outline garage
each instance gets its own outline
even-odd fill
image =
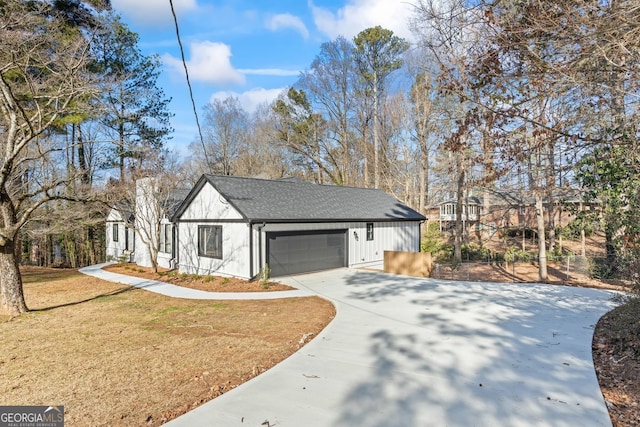
[[[347,247],[346,230],[316,231],[276,232],[267,233],[267,261],[273,277],[330,269],[343,267],[347,267]]]

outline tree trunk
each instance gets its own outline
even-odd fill
[[[373,94],[374,98],[373,119],[374,119],[373,126],[373,138],[374,160],[374,188],[379,190],[380,180],[379,157],[378,125],[378,86],[377,74],[378,73],[374,72],[373,77]]]
[[[91,266],[97,264],[96,255],[95,244],[94,239],[95,231],[94,226],[90,225],[87,229],[87,241],[88,249],[87,251],[89,260],[88,261]]]
[[[539,269],[539,280],[545,283],[548,279],[547,261],[546,257],[545,226],[542,195],[537,191],[535,195],[536,201],[537,231],[538,231],[538,247]]]
[[[548,205],[548,220],[549,218],[548,227],[548,237],[549,243],[548,250],[553,253],[555,249],[556,244],[555,223],[555,207],[553,197],[549,194]]]
[[[15,254],[15,241],[7,239],[4,245],[0,245],[0,287],[2,307],[2,312],[9,314],[13,317],[19,315],[28,311],[25,301],[24,296],[21,276]]]
[[[458,168],[457,193],[456,208],[456,220],[455,225],[454,248],[454,260],[458,263],[462,261],[462,252],[463,224],[462,216],[463,210],[464,185],[465,181],[465,172],[462,165],[462,161],[457,160]]]
[[[420,149],[420,164],[419,179],[420,183],[419,188],[419,198],[420,196],[419,207],[420,213],[424,214],[426,213],[427,199],[429,188],[428,189],[429,184],[428,180],[429,170],[429,155],[426,141],[424,136],[421,136]]]

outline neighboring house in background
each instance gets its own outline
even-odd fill
[[[519,198],[507,193],[498,193],[494,194],[486,192],[484,197],[470,196],[463,201],[463,212],[462,217],[464,234],[473,240],[472,236],[483,241],[491,239],[499,229],[504,233],[520,234],[533,236],[537,235],[537,221],[535,200],[532,196]],[[553,217],[555,226],[565,227],[575,216],[580,209],[591,209],[599,202],[595,202],[591,205],[581,204],[579,195],[576,190],[566,189],[562,193],[554,194]],[[430,219],[439,221],[440,230],[453,232],[456,220],[456,200],[446,200],[429,210]],[[545,223],[549,224],[549,203],[545,202],[544,207]]]
[[[280,276],[341,267],[362,267],[383,268],[384,250],[419,252],[421,235],[420,225],[427,218],[380,190],[316,184],[294,180],[270,180],[225,176],[203,175],[171,219],[177,228],[177,267],[181,273],[225,275],[251,279],[268,265],[271,276]]]
[[[420,252],[421,224],[427,218],[380,190],[324,185],[294,180],[270,180],[225,176],[203,175],[189,193],[176,193],[175,202],[161,221],[158,258],[158,264],[163,267],[176,268],[182,273],[229,276],[252,279],[268,267],[271,276],[280,276],[341,267],[362,267],[383,268],[384,250]],[[138,217],[150,217],[145,206],[150,204],[142,184],[137,186],[135,223],[138,230],[142,225]],[[141,266],[150,266],[150,254],[137,232],[135,239],[135,255],[131,258]],[[107,240],[117,217],[113,210],[107,225]]]
[[[106,220],[106,260],[118,260],[123,259],[127,262],[133,262],[132,258],[135,247],[134,217],[133,210],[133,203],[127,201],[123,201],[110,210]]]
[[[466,231],[478,226],[481,219],[482,207],[482,203],[478,197],[472,196],[467,198],[462,206],[463,210],[462,214],[463,228]],[[441,231],[449,231],[453,229],[457,220],[456,207],[457,204],[455,200],[448,200],[438,204],[439,213],[433,217],[438,218]]]

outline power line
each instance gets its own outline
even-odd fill
[[[209,168],[211,165],[207,152],[198,116],[192,88],[190,81],[188,70],[185,58],[183,46],[181,40],[177,18],[172,0],[169,0],[170,5],[175,25],[177,40],[179,45],[183,67],[184,67],[190,97],[195,118],[200,140],[207,165]]]

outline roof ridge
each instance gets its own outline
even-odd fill
[[[388,194],[384,190],[380,189],[366,187],[362,187],[343,185],[319,183],[305,180],[293,180],[289,178],[270,179],[266,178],[248,177],[232,175],[204,174],[211,178],[233,179],[242,180],[249,180],[265,182],[288,184],[294,184],[314,185],[319,187],[349,189],[366,190],[382,192]]]

